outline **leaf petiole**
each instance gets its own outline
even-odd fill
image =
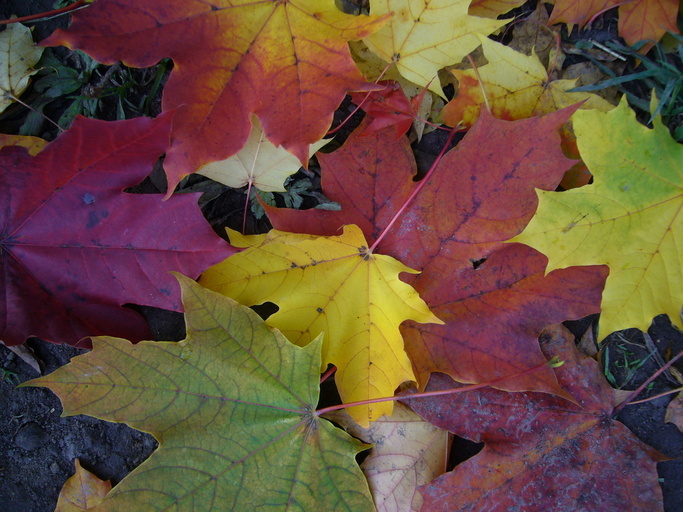
[[[403,400],[459,393],[470,391],[490,386],[504,381],[533,373],[548,368],[546,367],[556,368],[565,364],[557,357],[553,357],[549,361],[518,373],[490,380],[483,383],[470,385],[444,390],[414,393],[409,391],[390,397],[383,397],[379,398],[346,403],[327,407],[315,411],[315,416],[321,416],[329,412],[361,405],[367,405],[375,403]]]

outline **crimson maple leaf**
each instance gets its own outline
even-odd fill
[[[612,419],[616,397],[596,362],[577,351],[573,335],[560,325],[548,329],[541,335],[541,346],[547,358],[558,357],[564,364],[556,370],[560,384],[570,392],[576,403],[543,393],[510,393],[488,388],[454,394],[407,400],[411,408],[429,422],[467,439],[486,443],[482,452],[419,489],[425,501],[422,510],[436,511],[523,510],[528,512],[594,510],[616,510],[643,511],[662,510],[662,495],[655,463],[664,457],[643,443],[624,425]],[[426,390],[433,391],[458,387],[451,379],[442,374],[434,374]]]
[[[379,87],[365,82],[351,58],[347,41],[361,39],[379,28],[387,18],[347,15],[338,10],[332,1],[305,0],[252,2],[225,0],[209,2],[181,0],[99,0],[87,8],[75,13],[69,31],[58,30],[42,44],[63,45],[83,50],[101,62],[111,64],[119,60],[130,66],[151,66],[167,56],[174,60],[174,68],[164,90],[162,105],[164,111],[177,108],[171,142],[164,164],[168,177],[170,194],[182,177],[213,161],[225,160],[243,148],[251,129],[251,113],[257,114],[267,138],[276,146],[281,145],[294,154],[306,165],[309,158],[309,145],[321,139],[331,124],[333,113],[348,90],[373,90]]]
[[[546,325],[598,312],[606,271],[603,267],[571,268],[545,275],[546,257],[520,244],[503,243],[523,230],[537,208],[535,188],[554,190],[572,163],[561,151],[559,129],[575,109],[566,109],[546,116],[515,121],[494,120],[486,111],[459,144],[444,156],[424,187],[399,217],[375,249],[423,272],[407,279],[445,325],[421,325],[408,321],[400,327],[418,379],[424,386],[431,371],[444,371],[460,382],[482,382],[513,374],[544,362],[536,339]],[[356,224],[362,229],[371,247],[418,186],[413,180],[416,165],[406,137],[393,143],[393,127],[366,137],[359,137],[365,127],[361,124],[338,151],[318,157],[322,166],[322,187],[328,198],[341,204],[341,211],[268,209],[268,214],[276,229],[325,235],[337,234],[341,225]],[[550,370],[504,381],[500,387],[510,390],[535,390],[564,394]]]
[[[155,162],[168,146],[172,121],[170,113],[153,120],[142,118],[112,123],[77,117],[71,128],[33,157],[22,147],[5,147],[0,150],[0,173],[7,204],[0,213],[2,232],[0,236],[0,285],[4,291],[0,299],[0,316],[5,319],[0,331],[0,338],[8,345],[22,344],[29,335],[76,345],[84,336],[103,334],[130,337],[137,340],[149,336],[146,324],[138,314],[122,306],[125,302],[176,310],[181,308],[179,288],[170,271],[177,271],[192,277],[233,253],[234,249],[214,234],[198,208],[196,194],[175,196],[164,202],[160,195],[124,194],[123,189],[137,184],[150,172]]]
[[[378,91],[373,91],[365,94],[361,93],[355,93],[351,95],[353,102],[361,107],[372,120],[361,135],[366,136],[390,126],[394,127],[394,137],[397,141],[401,136],[407,133],[417,115],[419,108],[428,89],[424,88],[420,93],[411,99],[407,98],[399,83],[395,81],[379,82],[384,88]]]

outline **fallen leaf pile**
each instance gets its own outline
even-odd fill
[[[7,205],[2,211],[2,342],[18,346],[31,336],[93,349],[55,372],[27,384],[50,387],[61,398],[65,415],[85,414],[151,433],[160,443],[157,451],[88,510],[299,510],[303,511],[522,510],[657,510],[663,506],[655,465],[662,458],[612,418],[617,400],[595,361],[579,354],[560,323],[600,312],[599,337],[630,327],[646,330],[655,316],[664,313],[680,328],[683,297],[683,152],[657,117],[652,130],[638,123],[625,99],[616,107],[594,94],[570,92],[576,82],[557,78],[557,59],[546,66],[536,54],[526,55],[496,42],[510,20],[497,18],[524,3],[516,0],[369,0],[369,14],[345,15],[332,0],[266,1],[96,0],[41,44],[79,49],[103,63],[143,67],[169,57],[174,61],[158,117],[109,122],[79,118],[51,143],[5,135],[0,140],[0,164]],[[314,153],[320,168],[322,194],[339,208],[297,210],[263,205],[274,230],[250,236],[228,228],[229,244],[215,234],[200,212],[197,194],[173,193],[194,172],[229,187],[279,192]],[[624,38],[658,37],[676,24],[669,0],[619,3],[619,28]],[[467,132],[454,147],[446,147],[425,176],[420,174],[407,131],[436,121]],[[0,72],[3,102],[18,97],[34,73],[39,49],[13,40],[0,48],[8,63]],[[127,303],[184,311],[188,335],[182,342],[150,341],[146,323]],[[367,117],[339,144],[324,139],[347,92]],[[583,26],[610,3],[555,1],[550,21]],[[482,452],[445,474],[449,445],[447,431],[486,444]],[[169,186],[165,198],[126,191],[144,180],[161,158]],[[345,413],[319,406],[320,375],[332,366]],[[64,490],[65,501],[91,500],[90,491],[73,489],[74,480]],[[270,303],[278,310],[263,320],[247,307]],[[481,45],[487,63],[478,66],[471,54]],[[416,393],[448,389],[458,393],[425,397]],[[556,355],[565,363],[557,369],[545,363]],[[567,182],[585,186],[558,192]],[[361,467],[355,455],[370,450]],[[10,24],[25,39],[31,33]],[[467,391],[467,384],[490,386]]]

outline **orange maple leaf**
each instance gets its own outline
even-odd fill
[[[623,37],[628,45],[632,45],[642,40],[658,41],[667,31],[678,33],[676,22],[679,5],[678,0],[636,0],[628,2],[621,2],[617,0],[600,1],[596,0],[557,0],[548,24],[563,22],[572,25],[576,24],[581,28],[596,15],[618,5],[619,9],[619,35]],[[644,46],[642,51],[646,52],[654,43]]]
[[[269,141],[284,147],[306,164],[309,157],[309,145],[321,139],[331,124],[333,113],[348,90],[373,90],[379,88],[364,81],[350,56],[347,41],[361,39],[378,30],[388,17],[350,16],[339,11],[331,1],[307,0],[249,2],[244,0],[218,0],[210,3],[191,0],[100,0],[76,15],[69,31],[58,30],[42,44],[80,48],[101,62],[111,64],[118,60],[135,67],[151,66],[166,56],[174,59],[174,69],[164,91],[162,110],[177,109],[170,147],[164,164],[169,180],[169,195],[181,178],[209,162],[226,159],[241,149],[249,134],[251,113],[258,115]]]

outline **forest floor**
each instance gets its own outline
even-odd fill
[[[84,351],[65,345],[58,345],[32,338],[26,343],[27,359],[35,361],[38,366],[31,366],[20,356],[0,344],[0,507],[5,512],[53,512],[61,486],[74,471],[74,460],[79,459],[84,467],[98,476],[115,484],[148,457],[158,445],[152,436],[134,430],[122,424],[114,424],[83,416],[60,418],[62,408],[57,397],[47,388],[16,388],[16,384],[50,373]],[[647,335],[635,330],[622,331],[609,336],[600,355],[605,373],[613,386],[629,390],[635,389],[675,354],[683,350],[683,334],[672,326],[665,317],[658,317]],[[674,394],[626,407],[617,416],[640,438],[670,459],[659,463],[658,469],[667,512],[683,512],[683,433],[672,424],[664,421],[667,406]],[[206,179],[198,179],[185,183],[184,187],[207,192],[202,210],[219,234],[222,226],[240,227],[245,196],[241,190],[213,189]],[[185,336],[182,315],[149,308],[137,308],[147,317],[156,340],[179,340]],[[0,6],[0,18],[38,13],[53,9],[54,0],[5,0]],[[124,70],[137,85],[131,85],[123,110],[126,117],[135,115],[125,109],[149,93],[157,69],[144,71]],[[441,148],[443,136],[434,131],[413,145],[420,168],[427,168]],[[18,104],[0,116],[0,133],[18,133],[31,112]],[[647,398],[681,386],[674,371],[662,373],[638,398]],[[68,15],[34,25],[34,41],[42,40],[57,27],[68,25]],[[96,117],[109,120],[116,119],[119,95],[99,100]],[[595,317],[569,324],[578,339],[588,339]],[[602,29],[593,28],[597,40],[616,39],[614,24],[604,23]],[[65,67],[83,65],[67,50],[53,52]],[[155,175],[136,192],[155,192],[164,187],[163,179]],[[249,216],[248,232],[262,232],[268,229],[267,219]],[[107,67],[101,66],[89,76],[91,86],[102,87]],[[47,116],[59,116],[67,103],[52,102],[43,109]],[[460,440],[455,445],[473,455],[480,447]],[[21,97],[28,103],[39,101],[40,94],[32,88]],[[158,113],[160,88],[148,106],[151,114]],[[49,139],[57,133],[46,123],[39,134]],[[343,118],[350,109],[347,101],[338,112],[337,118]],[[319,176],[310,179],[312,189],[319,185]],[[530,13],[534,1],[525,6]],[[312,201],[313,194],[305,197],[305,201]],[[163,71],[168,75],[169,63]],[[83,93],[76,90],[71,96]]]

